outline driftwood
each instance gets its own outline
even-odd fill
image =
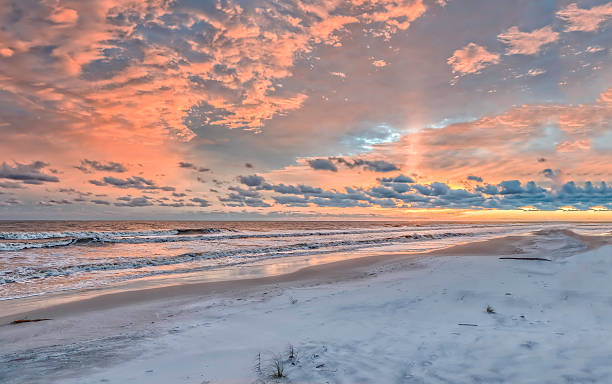
[[[551,261],[551,259],[542,258],[536,257],[500,257],[499,259],[519,260],[525,260],[544,261]]]
[[[52,319],[44,318],[40,318],[42,319],[21,319],[12,321],[11,324],[19,324],[31,322],[34,322],[47,321]]]
[[[478,326],[477,324],[465,323],[458,323],[458,325],[463,326],[470,326],[474,327]]]

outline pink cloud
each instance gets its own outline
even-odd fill
[[[591,145],[590,140],[586,139],[574,141],[566,141],[558,144],[556,148],[558,152],[568,152],[587,151],[591,149]]]
[[[515,179],[552,182],[542,170],[548,169],[559,170],[555,173],[571,180],[605,180],[611,177],[609,152],[598,150],[593,145],[599,137],[612,131],[612,88],[605,92],[593,103],[577,105],[551,104],[535,104],[512,107],[500,114],[483,116],[475,121],[450,124],[442,128],[429,128],[402,136],[397,142],[375,145],[364,159],[382,160],[400,166],[402,172],[424,183],[443,180],[453,185],[462,185],[468,175],[477,175],[489,183],[495,183],[505,180]],[[342,169],[342,178],[333,172],[314,171],[307,165],[289,167],[265,176],[277,181],[288,183],[304,182],[339,189],[347,185],[370,187],[373,181],[371,177],[357,169]],[[563,138],[558,145],[555,141],[557,137]],[[303,159],[302,163],[307,164],[309,159]]]
[[[601,94],[599,100],[598,100],[600,103],[612,105],[612,87],[611,87]]]
[[[368,1],[360,0],[352,0],[356,6],[366,6],[371,9],[363,13],[361,19],[366,23],[381,22],[386,24],[391,30],[391,33],[395,33],[397,29],[401,30],[405,30],[409,28],[411,22],[424,14],[427,9],[422,0],[416,0],[404,2],[393,0],[372,0]]]
[[[6,47],[4,48],[0,48],[0,56],[7,57],[11,57],[14,53],[15,52],[11,49]]]
[[[559,37],[559,33],[553,31],[549,25],[542,28],[534,30],[531,32],[520,32],[517,26],[513,26],[503,33],[498,35],[498,40],[509,46],[506,51],[507,55],[519,54],[526,55],[534,55],[538,54],[543,46],[557,41]]]
[[[300,55],[308,54],[317,44],[339,46],[348,25],[361,23],[365,28],[380,29],[388,33],[408,28],[409,23],[423,14],[426,8],[421,0],[398,3],[392,0],[357,0],[348,3],[332,1],[318,4],[297,3],[303,11],[286,14],[273,7],[246,10],[230,0],[217,8],[214,17],[197,7],[189,8],[188,15],[175,20],[184,30],[197,23],[210,25],[215,43],[192,35],[183,42],[188,48],[179,49],[179,44],[148,43],[145,29],[136,27],[146,17],[148,26],[164,28],[165,18],[177,11],[169,2],[124,2],[109,0],[97,2],[73,2],[69,8],[45,5],[29,10],[24,18],[0,33],[0,55],[12,59],[0,65],[8,77],[1,81],[4,88],[24,96],[23,101],[32,96],[50,108],[50,113],[95,124],[98,133],[107,132],[124,137],[144,133],[149,139],[162,140],[167,136],[186,142],[195,136],[184,120],[187,111],[193,106],[203,102],[227,113],[213,123],[231,128],[260,131],[267,120],[300,108],[307,99],[307,94],[299,90],[284,91],[279,83],[292,75],[295,59]],[[110,67],[104,52],[117,49],[116,43],[125,40],[141,43],[142,55],[139,59],[126,61],[125,65],[102,76],[85,79],[84,74],[97,60]],[[53,46],[54,63],[30,54],[29,49],[38,46]],[[185,57],[185,50],[214,60],[191,60]],[[203,85],[195,90],[193,79],[200,79]],[[44,84],[44,87],[27,87],[23,84]],[[127,14],[131,15],[129,19],[120,19]],[[109,22],[117,18],[122,22]]]
[[[595,46],[588,46],[586,50],[587,53],[596,53],[601,52],[605,50],[606,49],[601,46],[597,45],[593,45]]]
[[[483,69],[491,65],[499,63],[500,59],[499,54],[489,52],[487,49],[472,42],[467,45],[463,48],[456,50],[451,57],[448,58],[447,62],[451,67],[453,73],[466,74],[471,74],[480,72]]]
[[[533,77],[541,75],[547,72],[547,71],[541,68],[531,68],[527,73],[528,76],[532,76]]]
[[[330,45],[336,45],[340,42],[340,38],[334,35],[335,32],[342,29],[348,24],[359,23],[357,18],[350,16],[330,16],[317,23],[310,28],[310,33],[315,43],[319,43],[324,42]]]
[[[605,22],[612,18],[612,2],[589,8],[579,8],[576,3],[571,3],[565,8],[557,12],[557,17],[566,22],[566,31],[577,31],[592,32],[597,30]]]
[[[53,11],[49,17],[49,19],[55,23],[60,24],[71,24],[75,23],[78,19],[78,13],[76,10],[67,8],[58,8]]]
[[[175,169],[187,151],[210,141],[196,137],[193,131],[205,125],[222,125],[229,129],[261,130],[267,120],[301,108],[309,96],[307,92],[297,88],[283,90],[282,81],[293,76],[295,59],[307,56],[318,46],[337,46],[358,24],[365,29],[391,33],[408,28],[410,22],[421,16],[427,10],[422,1],[373,0],[348,2],[328,1],[312,4],[299,2],[291,12],[281,12],[274,7],[244,9],[231,0],[209,12],[199,7],[176,9],[180,2],[105,1],[44,3],[23,12],[22,17],[0,32],[0,87],[7,92],[16,110],[31,111],[32,119],[19,118],[27,129],[21,130],[18,123],[6,122],[9,132],[4,136],[0,151],[8,158],[22,159],[25,153],[37,153],[59,168],[67,170],[60,180],[67,185],[75,186],[83,184],[82,174],[71,167],[83,158],[83,148],[87,148],[87,155],[103,160],[116,161],[140,168],[149,179],[155,174],[165,175],[154,178],[159,184],[186,188],[192,183]],[[186,125],[187,110],[201,102],[226,113],[209,123]],[[0,8],[0,20],[11,20],[10,7]],[[36,47],[54,47],[47,53],[37,55]],[[106,54],[120,50],[119,61]],[[178,30],[187,31],[184,36],[173,33]],[[96,74],[100,67],[111,70]],[[105,188],[86,185],[92,190]],[[117,60],[122,66],[112,67]],[[103,191],[113,196],[114,190]]]

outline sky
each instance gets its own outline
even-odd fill
[[[612,220],[612,1],[449,0],[96,0],[0,0],[0,219],[114,219],[423,220]]]

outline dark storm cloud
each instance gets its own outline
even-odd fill
[[[307,207],[308,205],[309,199],[304,197],[292,196],[273,196],[274,201],[278,204],[286,205],[296,207]]]
[[[483,182],[483,181],[482,177],[471,175],[467,177],[468,180],[473,181],[479,182]]]
[[[151,190],[174,191],[175,189],[174,187],[164,186],[158,186],[153,180],[149,180],[139,176],[134,176],[124,179],[108,176],[109,177],[104,177],[102,181],[94,180],[90,180],[89,182],[94,185],[101,186],[107,186],[105,185],[113,186],[119,188],[131,188],[145,190]]]
[[[383,186],[375,186],[377,187],[373,187],[366,192],[369,195],[373,197],[380,198],[390,198],[401,199],[402,195],[401,192],[398,192],[390,188]]]
[[[188,169],[192,169],[199,172],[209,172],[210,170],[210,168],[201,167],[189,162],[179,162],[179,167],[182,168]]]
[[[238,179],[241,183],[250,187],[261,186],[264,182],[264,178],[258,175],[250,175],[248,176],[239,176]]]
[[[375,160],[377,161],[358,159],[348,160],[344,158],[340,157],[333,157],[329,159],[339,164],[342,164],[350,168],[362,167],[367,170],[383,173],[395,171],[400,170],[397,166],[389,162],[381,160]]]
[[[509,181],[504,181],[500,183],[500,185],[501,189],[499,193],[503,195],[515,194],[519,194],[523,192],[525,192],[524,191],[519,180],[511,180]]]
[[[21,201],[14,198],[11,198],[0,202],[0,207],[7,207],[20,206],[25,204]]]
[[[196,198],[198,197],[190,199],[192,202],[196,203],[201,207],[206,207],[210,206],[210,204],[207,200],[200,198]]]
[[[480,186],[476,187],[476,191],[480,192],[481,193],[491,195],[495,195],[499,193],[497,186],[486,184],[488,185],[482,186]]]
[[[391,180],[389,180],[395,183],[414,183],[415,181],[411,178],[407,176],[403,175],[399,175]]]
[[[409,191],[413,188],[405,183],[392,183],[391,186],[391,188],[395,191],[399,193],[404,193]]]
[[[280,196],[271,196],[276,204],[295,207],[306,207],[312,205],[323,207],[365,207],[378,206],[388,208],[394,207],[473,209],[493,208],[514,210],[529,206],[542,210],[553,210],[567,206],[573,206],[577,209],[588,209],[593,206],[601,206],[612,210],[612,189],[604,182],[597,185],[587,181],[582,187],[572,182],[565,183],[558,191],[546,189],[531,181],[525,183],[515,180],[503,181],[497,185],[478,186],[474,190],[454,189],[444,183],[436,182],[429,184],[413,184],[398,182],[394,180],[407,180],[403,178],[381,178],[378,185],[366,189],[346,187],[344,192],[301,185],[270,184],[262,180],[259,186],[247,190],[236,187],[230,187],[234,192],[220,200],[236,206],[244,206],[246,197],[256,193],[269,191],[284,194]]]
[[[68,200],[64,199],[59,200],[51,199],[52,200],[44,201],[40,201],[36,204],[43,206],[51,206],[68,205],[72,204],[72,202]]]
[[[450,192],[450,187],[443,183],[435,182],[428,185],[414,185],[414,188],[419,191],[422,195],[429,196],[436,196],[445,195]]]
[[[312,160],[308,160],[308,163],[312,169],[319,170],[325,170],[329,171],[336,172],[339,170],[336,166],[331,160],[327,159],[314,159]]]
[[[42,170],[50,164],[40,161],[35,161],[28,164],[23,164],[15,162],[13,166],[12,166],[5,162],[0,165],[0,178],[22,181],[22,182],[32,184],[40,184],[46,182],[59,182],[59,179],[55,176],[42,173]]]
[[[144,197],[130,198],[132,197],[122,197],[117,199],[121,202],[117,202],[113,205],[120,207],[139,207],[152,206],[153,204],[154,203],[150,202],[148,198]]]
[[[12,182],[0,182],[0,188],[15,189],[19,189],[24,188],[20,183]]]
[[[389,162],[380,160],[348,159],[341,157],[330,157],[326,159],[320,158],[307,160],[308,165],[315,170],[325,170],[335,172],[339,171],[337,165],[343,165],[351,169],[361,167],[366,170],[383,173],[400,170],[397,166]]]
[[[357,200],[349,199],[344,199],[340,197],[336,197],[332,198],[314,198],[309,201],[320,207],[368,207],[372,205],[371,203],[367,202],[361,202]]]
[[[586,182],[582,187],[577,185],[575,182],[571,181],[563,185],[557,196],[557,200],[563,205],[568,205],[573,206],[578,209],[587,209],[592,206],[602,206],[612,210],[612,189],[604,182],[600,182],[598,186],[590,182]]]
[[[386,195],[392,195],[396,193],[402,194],[411,190],[414,187],[408,184],[416,183],[413,179],[404,175],[400,175],[396,177],[389,177],[377,179],[382,186],[393,189],[391,191],[387,191],[387,189],[383,189],[379,190],[379,194]]]
[[[57,192],[71,194],[86,195],[90,195],[93,193],[89,192],[82,192],[77,190],[73,188],[61,188],[57,190],[59,191]]]
[[[82,68],[81,77],[86,80],[91,81],[107,80],[112,78],[123,71],[131,64],[141,62],[144,57],[144,42],[138,39],[133,39],[122,41],[107,41],[114,46],[107,48],[101,50],[102,58],[96,59],[86,64]]]
[[[237,187],[232,186],[227,189],[234,192],[243,197],[253,198],[257,198],[261,197],[260,193],[254,190],[249,190],[238,187]]]
[[[250,189],[248,190],[238,187],[229,187],[228,190],[233,191],[225,196],[218,197],[219,201],[230,207],[246,206],[255,207],[270,207],[271,205],[267,203],[261,198],[261,194],[255,190]],[[256,185],[263,184],[264,180],[263,177],[254,175],[247,177],[247,181],[253,181]],[[243,182],[243,184],[249,185],[247,184]]]
[[[94,180],[89,180],[89,183],[97,186],[103,186],[107,185],[104,181]]]
[[[557,184],[561,183],[561,182],[563,178],[563,172],[559,169],[552,169],[548,168],[541,171],[542,175],[547,178],[553,181],[553,183]]]
[[[532,181],[526,183],[524,188],[519,180],[511,180],[509,181],[504,181],[499,184],[500,189],[499,194],[504,195],[522,194],[524,193],[531,194],[547,192],[545,190],[539,187]]]
[[[281,184],[275,184],[263,183],[256,188],[259,190],[265,190],[272,191],[283,194],[319,194],[323,192],[322,188],[318,188],[305,185],[297,185],[297,186]]]
[[[217,108],[204,101],[203,101],[198,104],[193,106],[188,110],[184,120],[185,125],[189,127],[196,126],[217,126],[221,127],[228,116],[234,115],[235,114],[224,108]]]
[[[160,203],[159,206],[164,207],[170,207],[174,208],[187,207],[198,206],[195,204],[190,203],[186,203],[183,201],[176,201],[168,203],[164,202]]]
[[[127,171],[127,168],[123,164],[116,162],[111,161],[107,163],[103,163],[98,161],[94,161],[86,159],[81,160],[81,165],[74,167],[80,170],[85,173],[90,173],[94,170],[99,171],[113,172],[122,173]]]
[[[99,205],[110,205],[110,202],[103,200],[102,200],[95,199],[90,201],[93,203]]]
[[[261,199],[253,198],[249,198],[251,199],[245,199],[244,202],[245,205],[251,207],[259,207],[263,208],[267,207],[271,207],[271,205]]]

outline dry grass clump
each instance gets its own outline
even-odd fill
[[[298,353],[292,344],[288,344],[286,353],[273,354],[269,359],[265,360],[262,359],[262,354],[258,353],[255,358],[254,370],[258,377],[262,379],[268,378],[277,379],[287,378],[287,365],[296,365],[298,361]]]

